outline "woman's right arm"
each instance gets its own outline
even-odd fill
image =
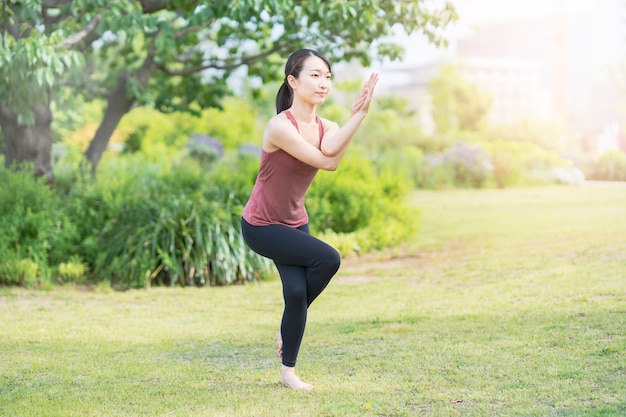
[[[333,156],[327,156],[301,136],[293,124],[283,115],[275,115],[268,123],[264,132],[263,147],[266,152],[272,152],[281,149],[297,159],[309,165],[323,170],[332,171],[336,170],[343,155],[343,153]]]
[[[347,122],[339,129],[336,124],[326,131],[322,144],[321,151],[328,156],[343,155],[347,149],[353,136],[368,113],[369,107],[373,98],[375,88],[380,76],[376,73],[372,73],[364,85],[362,90],[355,98],[351,106],[351,115]]]

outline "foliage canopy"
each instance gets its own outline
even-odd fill
[[[35,105],[49,106],[54,102],[62,109],[60,89],[73,92],[68,97],[82,96],[87,100],[104,99],[108,106],[99,128],[86,151],[86,156],[95,169],[114,129],[124,115],[137,105],[148,105],[164,112],[180,111],[197,112],[209,107],[220,107],[222,97],[231,94],[227,80],[241,67],[249,76],[263,81],[282,77],[280,71],[286,55],[296,49],[307,46],[322,50],[332,61],[356,59],[367,66],[374,57],[401,58],[402,50],[390,37],[399,27],[408,33],[422,32],[434,43],[443,43],[441,29],[457,17],[453,8],[448,2],[381,0],[334,1],[314,0],[249,0],[200,2],[188,0],[107,1],[103,0],[38,0],[20,1],[8,0],[1,9],[2,45],[0,52],[0,113],[0,127],[8,131],[10,125],[49,125],[49,117],[37,119]],[[8,152],[24,142],[25,132],[8,135],[4,132],[7,142],[16,142],[16,146],[7,146],[7,164],[20,159],[20,152]],[[36,131],[33,139],[50,142],[50,138]]]

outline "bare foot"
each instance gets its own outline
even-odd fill
[[[283,346],[282,336],[280,331],[278,332],[277,341],[278,350],[277,348],[277,354],[279,358],[282,358]]]
[[[295,373],[295,368],[282,365],[281,372],[281,381],[284,385],[288,387],[296,390],[309,391],[313,389],[313,386],[300,380],[298,376]]]

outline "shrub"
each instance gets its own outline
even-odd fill
[[[408,181],[401,181],[397,183],[410,187],[418,187],[423,181],[423,177],[424,171],[422,166],[424,162],[424,152],[419,148],[415,146],[404,146],[402,147],[392,147],[381,149],[377,151],[368,150],[368,158],[372,163],[376,172],[380,174],[384,172],[393,172],[394,174]]]
[[[66,262],[62,262],[58,267],[58,273],[57,282],[64,284],[71,283],[80,284],[86,282],[87,265],[83,263],[80,257],[74,255]]]
[[[161,149],[181,149],[194,132],[201,132],[219,140],[226,150],[234,150],[240,145],[260,138],[262,133],[258,127],[256,117],[258,109],[254,109],[250,101],[239,98],[230,97],[223,100],[221,109],[215,108],[209,108],[204,110],[197,115],[176,112],[169,114],[164,114],[150,107],[138,107],[124,117],[120,124],[118,130],[125,133],[127,145],[134,149],[139,145],[141,151],[152,156]]]
[[[28,167],[15,171],[0,167],[0,247],[0,264],[5,266],[0,270],[0,284],[8,284],[33,285],[35,278],[41,284],[50,277],[47,273],[49,265],[55,265],[62,261],[66,253],[71,253],[76,237],[76,229],[62,208],[61,200],[46,184],[43,179],[34,179],[31,171]]]
[[[194,134],[190,136],[187,144],[187,148],[190,156],[203,164],[208,165],[212,164],[224,156],[224,150],[220,141],[207,135]]]
[[[424,136],[419,129],[419,125],[415,117],[406,114],[401,111],[394,109],[384,109],[371,113],[365,120],[362,127],[357,131],[354,138],[354,142],[369,149],[375,150],[379,150],[387,148],[399,148],[407,146],[415,145],[424,141]]]
[[[485,131],[484,135],[489,142],[494,141],[519,143],[535,145],[539,148],[547,150],[556,151],[563,149],[566,145],[561,138],[567,137],[556,123],[527,119],[520,119],[513,122],[492,126]]]
[[[454,173],[455,179],[455,184],[462,186],[468,186],[476,188],[481,188],[485,183],[493,167],[488,155],[480,146],[473,146],[462,143],[456,143],[452,148],[442,155],[442,163],[450,167]]]
[[[345,158],[336,172],[320,172],[315,180],[307,197],[307,208],[312,229],[319,231],[320,237],[336,247],[342,255],[361,253],[393,246],[402,242],[415,232],[415,227],[419,222],[406,222],[406,217],[414,214],[403,201],[411,184],[409,180],[390,166],[381,167],[381,173],[377,174],[372,161],[355,152]]]
[[[271,270],[269,262],[250,251],[241,239],[239,223],[241,212],[254,180],[249,171],[258,168],[258,160],[253,165],[245,158],[226,158],[209,171],[193,160],[183,160],[170,166],[134,162],[139,156],[116,157],[116,163],[104,167],[87,197],[98,211],[84,223],[92,223],[91,231],[96,233],[96,239],[89,242],[100,250],[91,253],[96,280],[109,280],[119,288],[140,288],[152,285],[219,285],[237,283],[269,276]],[[237,168],[241,161],[241,169]]]
[[[251,145],[239,147],[238,153],[228,153],[208,169],[193,159],[180,159],[170,163],[147,163],[139,154],[121,155],[101,166],[97,180],[73,189],[69,199],[68,210],[80,225],[82,239],[78,255],[88,263],[95,281],[109,280],[116,288],[139,288],[154,285],[224,285],[271,277],[275,273],[269,260],[252,252],[243,241],[240,231],[240,216],[254,183],[259,165],[259,148]],[[344,243],[339,249],[343,253],[359,253],[397,244],[414,231],[404,225],[407,212],[403,200],[410,182],[387,166],[377,175],[372,162],[358,154],[346,158],[337,172],[329,173],[320,172],[307,198],[312,230],[324,231]]]
[[[80,149],[75,146],[71,146],[63,144],[54,144],[52,151],[52,165],[55,178],[55,182],[54,186],[56,193],[64,196],[70,194],[72,189],[84,182],[92,180],[91,171],[91,166]]]
[[[123,153],[133,153],[137,152],[141,150],[146,133],[148,129],[148,125],[138,125],[133,131],[128,134],[124,143]]]
[[[257,110],[249,100],[245,100],[240,98],[230,97],[222,101],[222,109],[214,108],[207,109],[202,112],[201,117],[197,119],[198,125],[194,128],[198,131],[205,132],[211,136],[219,139],[226,149],[235,150],[238,146],[251,141],[259,140],[262,136],[262,132],[258,127],[256,117]]]
[[[575,175],[572,170],[572,163],[562,158],[553,151],[549,150],[530,142],[503,140],[497,140],[490,142],[482,142],[481,145],[490,156],[493,166],[493,177],[496,186],[501,188],[537,184],[560,183],[567,179],[562,174],[563,170],[572,171],[572,174],[565,174],[569,176]],[[574,176],[572,181],[577,181]]]
[[[490,155],[493,168],[493,178],[497,187],[502,188],[519,185],[523,184],[524,178],[524,168],[527,158],[522,150],[526,146],[522,143],[509,141],[496,141],[484,145]]]
[[[3,254],[3,261],[0,265],[0,284],[5,285],[16,285],[23,286],[28,288],[40,285],[47,281],[47,276],[40,274],[44,271],[40,271],[40,263],[30,259],[19,258],[14,251],[8,252],[8,251]]]
[[[238,283],[259,278],[268,268],[247,249],[240,235],[238,221],[236,222],[229,202],[224,206],[222,202],[212,201],[205,195],[190,198],[184,195],[169,194],[164,200],[145,200],[136,205],[125,205],[119,215],[102,234],[102,239],[108,243],[107,251],[98,264],[111,277],[111,281],[123,287],[145,287],[153,284],[166,285],[217,285]]]
[[[626,181],[626,155],[622,152],[618,150],[611,150],[602,154],[592,166],[588,173],[589,178],[594,180],[617,181]]]
[[[375,174],[372,164],[368,159],[360,155],[354,153],[345,157],[336,172],[319,172],[310,189],[306,199],[310,223],[313,229],[322,231],[330,229],[336,232],[351,232],[362,228],[368,225],[372,219],[381,216],[385,199],[382,184]]]

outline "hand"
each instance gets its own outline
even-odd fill
[[[365,83],[363,88],[353,101],[351,107],[351,116],[359,112],[367,113],[371,102],[373,97],[375,87],[379,79],[379,73],[372,73],[369,78]]]

